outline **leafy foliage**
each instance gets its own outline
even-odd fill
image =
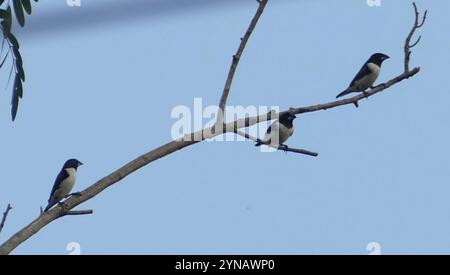
[[[20,46],[18,40],[11,31],[12,23],[12,9],[10,4],[12,1],[12,5],[16,19],[22,28],[25,24],[25,15],[24,10],[29,16],[32,12],[31,0],[11,0],[7,1],[7,4],[2,7],[5,1],[4,0],[0,0],[0,25],[3,35],[0,57],[0,70],[9,56],[12,58],[12,66],[10,74],[10,80],[13,71],[15,73],[11,103],[11,112],[12,120],[14,121],[16,117],[20,100],[23,95],[23,83],[25,80],[25,73],[23,67],[23,60],[19,50]],[[6,44],[7,50],[5,54],[2,52]],[[34,2],[38,2],[38,0],[34,0]]]

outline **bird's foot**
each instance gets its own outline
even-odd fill
[[[283,150],[286,154],[288,151],[289,147],[287,145],[283,144],[280,145],[281,150]]]
[[[369,96],[370,95],[369,92],[365,91],[363,91],[364,96],[367,100]]]

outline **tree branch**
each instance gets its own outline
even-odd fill
[[[118,182],[135,171],[156,160],[188,146],[197,143],[196,141],[189,142],[179,141],[172,141],[135,159],[114,172],[98,181],[86,189],[80,192],[79,196],[73,196],[64,201],[64,206],[60,205],[57,205],[47,212],[45,212],[38,217],[28,225],[12,236],[0,246],[0,255],[8,254],[19,245],[41,230],[45,226],[57,219],[65,215],[67,211],[88,200],[94,197],[113,184]]]
[[[413,4],[415,15],[415,21],[413,26],[405,41],[404,50],[405,57],[404,62],[404,72],[408,72],[409,70],[409,66],[411,53],[411,49],[417,45],[420,41],[421,40],[421,36],[419,36],[417,40],[412,45],[411,42],[412,38],[417,29],[421,28],[424,24],[426,20],[427,15],[427,11],[426,9],[422,18],[421,22],[419,22],[419,18],[420,14],[418,10],[417,6],[415,2],[413,2]]]
[[[258,123],[278,118],[280,113],[271,110],[271,112],[257,116],[238,120],[224,125],[224,132],[213,132],[211,127],[205,129],[188,135],[182,139],[172,141],[153,150],[137,158],[94,184],[80,193],[80,196],[74,196],[64,201],[65,207],[71,209],[80,204],[94,197],[110,186],[118,182],[135,171],[143,167],[160,158],[164,157],[184,148],[210,138],[229,132],[235,132],[235,130],[254,125]],[[46,225],[65,214],[59,205],[47,212],[47,215],[42,215],[14,235],[0,246],[0,255],[9,253],[20,244],[35,234]],[[366,97],[372,96],[418,73],[421,68],[416,68],[411,71],[400,75],[384,84],[379,85],[366,93],[368,95],[361,94],[350,98],[327,103],[297,108],[291,108],[290,111],[297,114],[312,112],[329,109],[344,105],[353,104]]]
[[[1,232],[2,231],[6,221],[7,217],[9,213],[9,212],[12,208],[10,204],[8,204],[6,209],[4,213],[3,214],[2,221],[1,219],[0,226],[0,234]]]
[[[385,90],[390,87],[400,82],[413,76],[419,72],[421,68],[417,67],[412,70],[408,72],[402,74],[392,79],[385,83],[381,84],[370,90],[365,93],[360,94],[349,98],[335,101],[323,104],[314,105],[306,107],[296,108],[291,108],[290,111],[298,114],[318,111],[322,110],[326,110],[340,106],[351,104],[358,105],[358,102],[362,99],[370,97]]]
[[[82,215],[86,215],[93,214],[93,210],[76,210],[72,211],[66,210],[64,212],[64,210],[66,207],[64,203],[64,202],[59,203],[62,205],[64,213],[63,211],[62,214],[58,217],[69,216]],[[43,208],[41,206],[40,211],[41,215],[44,214]]]
[[[76,210],[72,211],[68,211],[63,215],[67,216],[82,215],[88,215],[93,214],[93,210]]]
[[[222,125],[224,119],[225,107],[230,91],[234,76],[241,57],[248,42],[268,2],[268,0],[261,0],[256,2],[260,4],[245,34],[241,39],[241,42],[238,49],[236,53],[233,57],[232,62],[225,85],[219,104],[219,113],[218,113],[216,125]]]
[[[318,153],[310,151],[303,149],[298,149],[285,146],[277,146],[272,144],[268,142],[266,142],[258,138],[252,136],[246,133],[236,129],[235,133],[248,139],[252,141],[260,143],[268,146],[275,149],[287,152],[290,152],[302,154],[317,157]]]
[[[212,138],[224,133],[235,132],[239,129],[257,124],[258,123],[278,118],[280,113],[273,111],[257,116],[240,119],[223,125],[222,131],[214,131],[214,126],[187,135],[183,138],[169,142],[149,152],[138,157],[112,173],[98,181],[86,189],[80,192],[79,196],[73,196],[64,201],[64,207],[59,205],[42,214],[28,225],[16,233],[0,246],[0,255],[4,254],[8,254],[19,245],[35,234],[44,227],[54,220],[67,214],[68,211],[94,197],[110,186],[120,181],[137,170],[159,159],[169,155],[177,151],[200,142],[208,138]],[[290,108],[290,111],[296,114],[306,113],[329,109],[350,104],[358,104],[358,101],[366,97],[372,96],[400,82],[413,76],[419,72],[421,68],[417,67],[410,71],[408,70],[387,82],[379,85],[366,93],[366,95],[362,94],[346,99],[315,105],[297,108]],[[224,108],[230,90],[226,88],[222,96]],[[267,4],[267,0],[261,0],[258,11]],[[413,29],[412,33],[418,28],[422,27],[425,20],[425,15],[423,21]],[[408,56],[404,59],[409,65],[410,47],[408,50]],[[296,153],[306,153],[306,150],[300,152],[301,149],[297,149]],[[409,45],[411,38],[407,38],[407,45]],[[317,153],[310,152],[312,156]],[[407,36],[412,37],[413,33]],[[235,75],[232,71],[231,75]]]

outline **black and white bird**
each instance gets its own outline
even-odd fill
[[[371,87],[378,77],[380,72],[381,65],[385,59],[391,58],[383,53],[375,53],[366,61],[360,70],[351,82],[348,88],[335,97],[338,98],[354,92],[364,92],[370,87]]]
[[[270,125],[265,134],[263,141],[264,143],[258,142],[254,146],[259,146],[265,143],[268,144],[275,146],[287,146],[283,143],[287,141],[287,139],[293,134],[294,130],[293,120],[297,117],[289,111],[284,113],[276,120]]]
[[[76,159],[70,159],[65,162],[55,181],[49,197],[48,204],[44,211],[47,211],[56,204],[69,195],[76,181],[76,177],[77,169],[82,163]]]

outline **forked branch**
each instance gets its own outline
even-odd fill
[[[41,215],[29,224],[16,233],[0,246],[0,254],[8,254],[18,246],[54,220],[67,214],[69,210],[91,199],[99,194],[107,188],[120,181],[137,170],[159,159],[167,156],[184,148],[198,143],[206,139],[215,137],[224,133],[229,133],[234,132],[240,134],[238,130],[262,122],[278,118],[279,113],[275,112],[272,112],[258,116],[239,119],[233,122],[222,124],[223,120],[215,125],[223,125],[222,131],[213,131],[214,127],[210,127],[194,133],[187,135],[183,138],[169,142],[151,151],[140,156],[108,175],[98,181],[86,189],[79,193],[79,196],[73,196],[64,201],[64,208],[60,205],[56,206],[49,211]],[[419,15],[416,5],[414,4],[416,15],[415,25],[406,40],[405,53],[405,71],[401,74],[385,83],[379,85],[373,89],[367,92],[367,95],[362,94],[349,98],[310,106],[295,108],[291,108],[290,111],[296,114],[307,113],[330,109],[335,107],[358,103],[362,98],[372,96],[398,83],[415,75],[420,71],[419,66],[409,71],[409,63],[411,52],[411,48],[417,45],[418,41],[411,44],[412,37],[417,29],[423,26],[426,18],[426,11],[421,22],[419,22]],[[220,110],[224,110],[230,90],[233,77],[235,73],[237,65],[247,42],[266,5],[269,0],[260,0],[258,9],[249,27],[233,60],[222,97],[220,103]],[[293,152],[310,155],[317,155],[317,153],[301,149],[294,149],[290,148]],[[255,141],[261,141],[253,137],[248,136],[247,138]],[[70,211],[75,215],[80,211]]]
[[[421,28],[424,24],[426,20],[428,11],[426,9],[420,21],[420,14],[418,10],[417,6],[415,2],[413,2],[413,4],[415,15],[415,19],[414,24],[411,30],[406,39],[404,47],[404,52],[405,56],[404,63],[404,72],[409,72],[409,66],[411,53],[411,49],[417,45],[420,41],[422,37],[420,34],[419,36],[415,42],[411,44],[411,41],[417,29]]]
[[[254,17],[253,18],[245,34],[242,38],[237,52],[233,55],[232,62],[227,78],[223,92],[219,104],[219,113],[218,113],[216,125],[221,125],[224,120],[225,108],[227,101],[229,95],[236,70],[242,55],[247,44],[265,8],[267,4],[268,0],[257,0],[259,6]]]

